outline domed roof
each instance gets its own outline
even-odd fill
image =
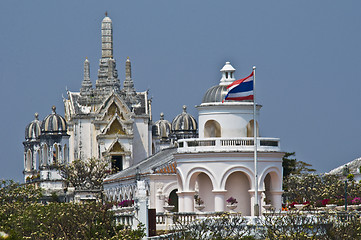
[[[170,134],[171,130],[171,123],[167,120],[164,119],[164,113],[161,113],[160,116],[160,120],[156,121],[154,125],[153,126],[153,134],[162,138],[168,138]]]
[[[197,123],[195,119],[192,115],[188,114],[186,110],[187,108],[184,104],[183,108],[183,112],[175,117],[171,124],[172,130],[173,131],[197,131]]]
[[[25,139],[29,140],[34,139],[38,139],[41,133],[41,123],[38,119],[38,113],[35,113],[35,119],[30,123],[26,126],[25,133]]]
[[[209,103],[218,102],[222,102],[225,97],[227,94],[227,86],[223,85],[217,85],[208,89],[203,97],[202,103]]]
[[[41,126],[41,130],[43,134],[49,133],[53,133],[66,134],[67,130],[67,126],[66,121],[63,117],[57,114],[56,113],[56,108],[54,105],[52,108],[52,113],[46,117],[45,118],[42,123]]]
[[[204,95],[202,101],[202,103],[209,103],[222,102],[228,93],[227,86],[232,83],[236,80],[234,76],[235,70],[231,64],[230,62],[226,62],[222,69],[220,70],[222,73],[222,77],[219,84],[208,89]],[[231,100],[227,100],[227,102],[229,101],[233,101]],[[250,101],[248,100],[242,100],[245,101]]]

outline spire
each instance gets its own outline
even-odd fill
[[[123,82],[124,89],[126,96],[127,101],[132,102],[132,104],[135,100],[136,92],[134,88],[134,84],[131,75],[131,63],[129,57],[127,57],[125,68],[125,72],[126,74],[124,84]]]
[[[90,80],[90,64],[88,59],[87,56],[84,62],[84,77],[83,79],[81,92],[87,92],[92,88],[92,84]]]
[[[112,22],[111,20],[108,16],[107,11],[101,25],[102,43],[102,58],[109,58],[113,57],[113,37]]]
[[[113,37],[112,22],[110,18],[108,17],[106,12],[106,15],[102,21],[101,27],[102,47],[102,56],[99,62],[98,78],[95,85],[96,89],[94,90],[95,94],[101,97],[101,98],[108,95],[113,91],[120,92],[120,82],[118,78],[118,74],[116,68],[116,63],[113,57]]]
[[[87,56],[84,62],[84,77],[81,85],[80,93],[82,97],[90,96],[92,92],[92,83],[90,80],[90,64],[88,59]]]
[[[126,91],[129,91],[134,90],[134,85],[131,75],[131,63],[129,57],[127,57],[125,69],[126,77],[124,83],[124,87]]]
[[[84,62],[84,81],[90,81],[90,64],[87,57],[86,56],[86,60]]]
[[[131,63],[129,57],[127,57],[126,64],[126,80],[131,79]]]

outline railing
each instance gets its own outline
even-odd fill
[[[134,224],[133,219],[134,221],[134,207],[120,207],[112,206],[114,207],[110,210],[113,211],[116,225],[122,225],[126,228],[132,228],[133,224]]]
[[[193,152],[198,152],[221,151],[253,151],[254,147],[254,139],[251,137],[245,137],[243,138],[214,138],[200,139],[196,138],[179,140],[178,147],[178,153]],[[257,137],[257,150],[261,152],[272,151],[280,151],[280,142],[279,138],[271,138]]]

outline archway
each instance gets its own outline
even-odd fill
[[[48,148],[47,144],[44,144],[43,148],[43,152],[42,156],[43,154],[42,158],[43,156],[43,161],[42,165],[45,166],[43,165],[48,165]]]
[[[225,188],[227,192],[225,196],[225,200],[229,199],[231,197],[235,198],[238,202],[237,207],[235,210],[237,212],[241,212],[243,216],[244,215],[248,216],[251,215],[251,197],[249,193],[250,187],[250,183],[248,178],[245,173],[238,171],[229,175],[226,181],[226,185]],[[224,208],[227,209],[226,207]],[[226,201],[225,204],[226,205]]]
[[[173,192],[172,190],[168,197],[168,205],[171,205],[175,206],[174,209],[170,210],[173,212],[178,212],[179,210],[179,206],[178,208],[179,204],[178,197],[177,193],[178,189],[174,189]]]
[[[247,137],[254,137],[254,121],[253,119],[249,121],[247,125]],[[257,120],[256,122],[257,132],[257,136],[259,136],[259,126]]]
[[[219,123],[217,121],[213,120],[210,120],[206,122],[204,126],[204,137],[206,138],[217,137],[221,137],[221,127]]]
[[[26,166],[26,171],[31,171],[32,169],[32,155],[30,149],[27,151],[26,158],[26,162],[25,160]]]
[[[199,173],[199,174],[196,179],[195,186],[195,190],[197,194],[198,191],[198,196],[199,196],[201,200],[203,200],[205,207],[203,211],[214,211],[214,197],[212,192],[213,188],[212,182],[210,178],[207,174],[203,173]]]

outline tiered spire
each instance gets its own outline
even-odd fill
[[[107,12],[105,13],[105,17],[103,20],[101,25],[102,43],[102,58],[112,58],[113,56],[113,34],[112,23],[111,19],[107,16]]]
[[[84,77],[82,82],[82,86],[80,90],[81,95],[83,96],[87,96],[91,95],[92,91],[92,82],[90,80],[90,64],[88,59],[86,57],[86,60],[84,62]]]
[[[125,68],[126,76],[124,83],[123,82],[124,87],[125,97],[128,101],[133,103],[135,99],[133,98],[136,96],[136,92],[134,88],[134,83],[131,76],[131,63],[129,57],[127,57],[126,64]]]
[[[100,60],[98,74],[98,79],[96,82],[96,90],[97,94],[101,96],[105,96],[109,95],[113,91],[120,91],[120,82],[118,78],[118,73],[117,73],[115,60],[113,58],[113,35],[112,22],[110,18],[108,17],[106,12],[106,15],[103,20],[101,25],[102,43],[102,57]]]

